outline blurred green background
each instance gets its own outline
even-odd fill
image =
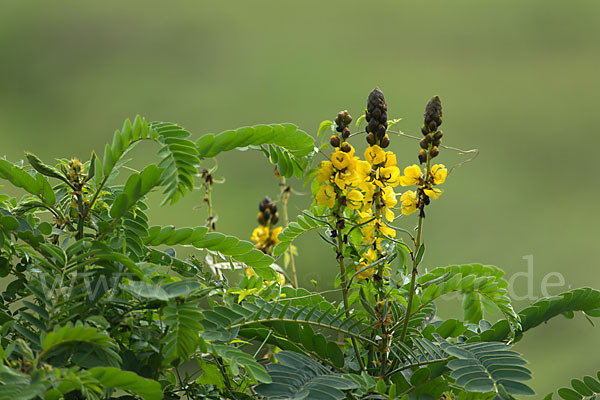
[[[176,121],[196,135],[257,123],[292,122],[314,135],[321,120],[332,119],[339,110],[348,109],[356,119],[363,111],[369,91],[379,85],[386,95],[390,117],[403,117],[398,129],[417,136],[426,100],[435,93],[444,101],[444,144],[482,150],[479,158],[452,173],[445,186],[445,195],[430,208],[425,227],[427,267],[457,263],[479,262],[501,266],[509,277],[528,268],[526,256],[533,255],[533,295],[542,296],[541,283],[546,273],[559,272],[566,278],[563,286],[548,289],[552,295],[572,287],[587,286],[600,287],[599,175],[595,152],[600,146],[597,130],[600,56],[600,2],[579,0],[479,1],[254,1],[248,2],[179,1],[175,2],[108,1],[100,2],[3,2],[0,14],[0,155],[16,162],[27,149],[46,159],[76,156],[86,160],[93,148],[99,153],[125,118],[139,113],[151,120]],[[533,385],[540,397],[574,377],[595,372],[599,367],[598,331],[579,316],[573,322],[559,318],[530,332],[518,345],[536,373]],[[228,182],[215,188],[219,231],[248,238],[255,223],[257,202],[266,194],[277,196],[278,183],[264,157],[257,152],[232,152],[219,158],[219,174]],[[321,290],[330,288],[336,271],[329,249],[314,236],[299,239],[299,269],[303,286],[316,279]],[[170,208],[153,211],[152,223],[184,226],[204,223],[205,210],[192,210],[202,202],[199,192]],[[392,138],[391,148],[399,154],[399,165],[416,162],[417,142],[404,138]],[[156,148],[149,145],[135,151],[135,166],[153,161]],[[524,297],[529,289],[526,278],[516,278],[514,293]],[[445,149],[439,159],[449,165],[465,159]],[[293,213],[310,202],[307,196],[294,198]],[[530,299],[515,301],[518,310],[530,303]],[[291,182],[296,189],[303,190],[298,181]],[[362,137],[354,144],[363,149]],[[403,221],[408,228],[415,221]]]

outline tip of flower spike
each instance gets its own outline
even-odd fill
[[[425,127],[429,129],[430,132],[435,132],[442,123],[442,105],[440,97],[437,94],[430,99],[426,105],[425,109],[424,118]]]

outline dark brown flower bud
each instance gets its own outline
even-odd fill
[[[351,146],[347,143],[346,142],[342,144],[340,150],[347,153],[351,151]]]
[[[429,137],[426,136],[426,137],[420,140],[419,143],[421,148],[427,150],[429,147],[429,142],[430,144]]]
[[[271,217],[271,224],[274,225],[278,222],[279,218],[279,216],[277,212],[275,212]]]
[[[434,158],[438,155],[439,155],[439,150],[437,146],[433,146],[430,152],[431,157]]]
[[[342,133],[342,137],[343,139],[347,139],[350,135],[351,133],[349,128],[345,127]]]
[[[437,96],[432,97],[426,105],[424,116],[424,121],[425,125],[431,129],[430,131],[435,131],[442,123],[442,104],[440,98]]]
[[[366,117],[368,121],[367,132],[376,134],[380,124],[387,126],[387,107],[384,96],[380,89],[376,87],[368,96]]]
[[[370,132],[367,136],[367,141],[370,146],[371,146],[375,145],[376,141],[376,140],[375,136],[371,133]]]
[[[440,140],[443,136],[443,132],[441,131],[437,131],[433,136],[435,140]]]
[[[380,143],[380,147],[383,148],[387,148],[389,146],[390,142],[389,136],[388,135],[384,135],[382,139],[381,137]]]
[[[335,136],[331,136],[330,140],[330,144],[335,148],[339,147],[340,145],[340,141],[339,137]]]
[[[267,220],[264,219],[263,214],[262,212],[259,212],[257,216],[257,220],[259,224],[265,226],[267,224]]]
[[[424,136],[428,134],[428,131],[426,127],[425,126],[424,124],[421,128],[421,132]]]
[[[347,110],[342,110],[344,111],[339,112],[336,117],[335,122],[338,127],[342,127],[342,129],[347,126],[352,122],[352,118],[349,114]]]
[[[259,204],[259,211],[263,212],[271,208],[273,204],[273,201],[267,195]]]
[[[379,124],[377,120],[373,119],[371,119],[371,120],[367,125],[367,132],[376,134],[379,127]]]
[[[418,156],[419,160],[420,163],[422,164],[426,162],[427,160],[427,152],[425,150],[421,149]]]
[[[377,137],[381,139],[382,138],[386,135],[386,127],[382,125],[380,125],[377,132]]]

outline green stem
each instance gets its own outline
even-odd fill
[[[412,257],[413,259],[413,265],[411,279],[411,283],[409,291],[408,303],[403,326],[400,338],[400,341],[403,342],[405,338],[410,318],[409,319],[412,307],[413,299],[415,294],[416,284],[416,279],[418,272],[418,262],[417,255],[422,244],[423,213],[419,215],[418,228],[415,244],[415,250]],[[429,178],[429,173],[431,161],[431,157],[428,151],[427,163],[424,177],[425,183]]]
[[[287,206],[290,195],[289,187],[287,186],[285,177],[282,177],[282,189],[281,193],[280,198],[282,202],[282,208],[284,220],[285,227],[287,228],[289,224],[288,208]],[[288,248],[289,259],[292,277],[292,281],[294,288],[298,288],[298,281],[294,257],[291,244]]]
[[[337,240],[337,256],[340,270],[343,301],[346,318],[350,318],[349,302],[348,295],[348,286],[346,268],[345,268],[343,252],[344,248],[343,237],[341,229],[338,229],[340,219],[341,205],[339,205],[335,214],[337,221],[336,220]],[[356,341],[354,337],[351,337],[351,342],[358,362],[361,370],[364,371],[365,367]]]
[[[77,232],[76,239],[80,241],[83,237],[84,222],[86,215],[86,213],[83,206],[83,200],[82,195],[79,191],[78,193],[77,191],[76,196],[78,207],[78,217]]]

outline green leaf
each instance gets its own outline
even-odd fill
[[[225,388],[224,378],[220,371],[218,366],[205,361],[198,358],[198,364],[202,371],[202,373],[196,381],[197,384],[204,385],[211,385],[215,386],[220,389]]]
[[[292,242],[294,240],[299,236],[307,231],[327,226],[326,224],[317,220],[314,215],[308,212],[306,212],[297,217],[297,221],[289,224],[288,227],[284,228],[278,236],[280,243],[276,245],[273,251],[274,256],[277,257],[284,253],[288,249]]]
[[[454,379],[456,384],[467,391],[487,393],[501,386],[509,395],[535,395],[534,391],[522,382],[531,378],[531,373],[523,366],[527,362],[508,345],[500,342],[482,342],[455,344],[445,341],[441,336],[434,334],[442,349],[447,353],[458,358],[447,363],[447,367],[452,370],[450,377]],[[507,370],[514,371],[506,374]]]
[[[90,374],[103,386],[116,388],[134,393],[146,400],[161,400],[163,396],[161,384],[151,379],[143,378],[132,372],[112,367],[96,367],[89,369]]]
[[[591,376],[586,376],[582,379],[571,379],[571,388],[565,388],[565,387],[558,389],[557,393],[561,398],[566,400],[588,398],[596,398],[600,396],[600,371],[597,372],[598,380]]]
[[[133,294],[140,297],[159,300],[168,301],[170,297],[164,289],[157,285],[155,285],[145,282],[138,281],[134,281],[129,283],[129,285],[125,286],[124,289]]]
[[[600,291],[590,288],[579,288],[564,292],[558,295],[539,299],[529,306],[519,312],[520,326],[516,333],[516,340],[519,340],[524,332],[538,326],[559,315],[580,311],[590,316],[600,309]],[[488,341],[500,341],[508,338],[508,333],[504,326],[503,321],[499,321],[488,331],[481,335],[482,339]]]
[[[34,154],[29,152],[25,152],[27,158],[32,167],[38,172],[43,175],[50,177],[56,178],[66,182],[67,181],[64,175],[61,174],[59,170],[54,167],[50,166],[46,164]]]
[[[241,367],[245,369],[246,371],[255,381],[265,383],[270,383],[272,380],[265,368],[254,359],[254,357],[234,347],[222,345],[214,345],[212,347],[213,351],[227,361],[232,369],[234,371]]]
[[[200,322],[204,319],[202,314],[196,304],[179,303],[171,299],[163,311],[164,315],[164,323],[170,328],[164,339],[164,356],[169,362],[177,358],[185,360],[195,351],[200,343],[200,334],[204,328]]]
[[[65,344],[75,342],[82,342],[108,348],[115,350],[117,346],[113,339],[105,333],[100,331],[96,328],[82,324],[79,322],[75,325],[68,323],[62,327],[56,326],[53,331],[46,334],[42,344],[42,348],[46,353],[56,347]]]
[[[443,295],[460,291],[463,295],[463,309],[466,321],[477,323],[483,318],[484,303],[492,304],[500,310],[509,323],[508,334],[519,330],[519,317],[512,307],[507,289],[509,283],[503,278],[504,272],[497,267],[478,264],[466,264],[435,268],[430,272],[419,277],[417,281],[421,286],[434,285],[438,286],[435,292],[431,289],[426,288],[427,295],[422,301],[421,308]],[[403,287],[408,290],[408,286]]]
[[[345,395],[343,391],[359,388],[359,383],[331,371],[304,355],[288,351],[281,351],[275,355],[279,363],[268,364],[267,369],[272,379],[272,383],[264,383],[255,387],[255,391],[266,398],[280,398],[321,400],[344,399]]]
[[[158,138],[158,140],[163,146],[158,153],[161,158],[159,165],[163,170],[161,181],[165,188],[163,192],[166,196],[162,204],[169,202],[173,205],[180,198],[186,195],[186,193],[194,190],[194,177],[197,172],[197,166],[200,162],[200,159],[197,146],[193,141],[189,140],[190,133],[183,128],[173,123],[161,122],[151,122],[150,127]]]
[[[124,215],[128,208],[129,202],[130,202],[128,196],[124,193],[120,193],[115,199],[110,209],[109,215],[115,219],[119,218]]]

